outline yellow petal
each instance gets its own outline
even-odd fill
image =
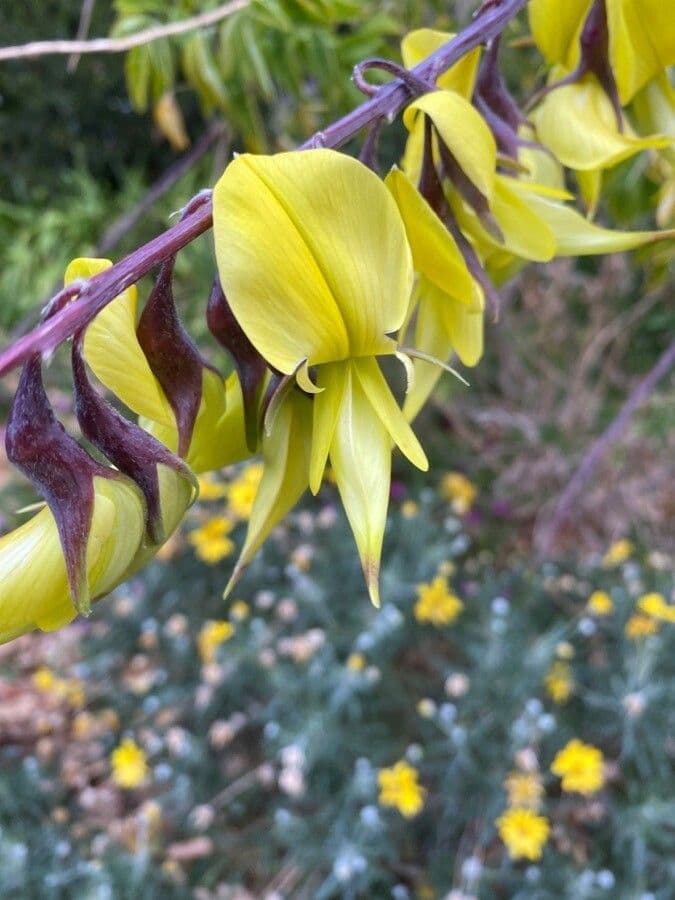
[[[396,202],[404,222],[413,256],[413,263],[416,271],[423,275],[449,294],[472,309],[481,309],[481,295],[477,289],[454,239],[442,222],[403,172],[394,166],[387,176],[385,181]]]
[[[674,11],[671,3],[660,0],[606,0],[606,5],[609,35],[609,56],[622,105],[628,103],[638,90],[661,71],[675,63],[675,40]]]
[[[273,156],[241,155],[230,164],[214,189],[214,234],[220,279],[234,314],[256,349],[277,369],[287,375],[305,358],[311,364],[343,360],[349,356],[394,351],[384,335],[397,330],[403,320],[412,284],[412,263],[403,225],[391,196],[377,176],[358,161],[331,150],[315,150],[302,153],[284,153]]]
[[[579,37],[593,0],[533,0],[529,0],[528,6],[529,24],[536,43],[548,63],[563,63],[571,69],[575,66],[579,56]]]
[[[531,194],[526,198],[528,203],[541,219],[545,220],[555,235],[557,256],[567,256],[590,255],[627,251],[657,241],[675,238],[675,229],[666,231],[641,231],[632,232],[611,230],[591,223],[575,210],[559,202],[541,195]],[[523,187],[514,184],[514,190],[521,191]]]
[[[414,347],[440,360],[447,360],[452,351],[452,346],[446,333],[443,318],[436,304],[424,302],[426,293],[433,286],[423,278],[419,281],[415,294],[419,300],[414,333]],[[407,420],[411,421],[415,418],[430,396],[444,371],[438,366],[423,360],[415,359],[413,364],[415,374],[414,381],[404,400],[403,412]]]
[[[174,422],[173,412],[157,380],[152,372],[136,336],[137,289],[132,285],[102,310],[87,328],[84,340],[84,353],[86,360],[101,383],[111,390],[133,412],[169,425]],[[93,276],[113,265],[109,260],[80,258],[72,261],[66,270],[64,281],[66,285],[75,279]]]
[[[581,170],[575,172],[575,176],[577,180],[582,198],[586,207],[588,218],[592,219],[595,215],[601,195],[602,185],[602,170],[599,169],[585,171]]]
[[[309,452],[312,430],[312,410],[310,400],[296,390],[290,393],[281,406],[275,418],[271,433],[263,439],[263,449],[264,466],[262,478],[254,500],[245,541],[235,568],[225,590],[225,597],[229,594],[269,534],[296,504],[308,486]]]
[[[346,375],[346,363],[333,363],[319,367],[317,377],[318,384],[324,390],[315,396],[313,404],[313,420],[309,475],[309,486],[314,495],[320,488],[341,405]]]
[[[493,135],[483,118],[465,98],[454,92],[446,91],[437,91],[422,96],[411,103],[404,112],[403,121],[408,130],[412,129],[418,116],[425,114],[431,119],[440,138],[446,145],[465,174],[485,197],[490,202],[493,196],[497,151]]]
[[[358,549],[372,603],[379,606],[379,566],[388,506],[391,466],[391,447],[389,435],[364,392],[358,379],[353,376],[349,365],[343,400],[330,454],[331,462],[340,494]]]
[[[45,507],[29,521],[0,539],[0,643],[9,640],[34,628],[53,630],[72,620],[76,614],[70,595],[65,563],[55,521],[49,509]],[[145,529],[145,508],[140,491],[127,479],[94,477],[95,496],[86,559],[87,583],[91,597],[95,599],[108,592],[124,578],[141,543]]]
[[[389,434],[394,443],[412,464],[423,471],[428,471],[428,462],[423,449],[394,398],[375,358],[367,357],[352,361],[353,380],[359,383],[372,408]]]
[[[409,69],[416,66],[441,47],[455,37],[455,33],[439,31],[427,28],[423,28],[412,31],[405,35],[401,43],[401,52],[404,66]],[[476,48],[464,56],[455,64],[437,78],[436,83],[440,89],[455,91],[469,100],[472,96],[482,49]]]
[[[675,89],[670,83],[667,73],[663,72],[647,84],[633,100],[632,109],[641,131],[655,131],[666,135],[671,139],[670,146],[663,151],[661,155],[667,158],[671,164],[675,166]]]
[[[668,138],[659,135],[637,138],[626,123],[623,132],[618,131],[614,110],[608,97],[594,77],[590,76],[579,82],[561,87],[548,94],[532,115],[540,141],[552,151],[562,164],[572,169],[585,171],[611,167],[645,149],[667,147],[670,142]]]

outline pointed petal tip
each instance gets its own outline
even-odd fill
[[[381,603],[379,584],[379,562],[375,560],[363,559],[363,570],[371,603],[375,608],[380,609]]]
[[[237,585],[240,579],[248,567],[247,564],[242,564],[238,561],[222,593],[223,600],[229,599],[234,589]]]

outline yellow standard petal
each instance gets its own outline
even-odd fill
[[[529,24],[536,43],[548,63],[561,63],[573,68],[579,58],[579,39],[583,25],[594,0],[533,0],[529,0],[528,6]]]
[[[416,66],[455,37],[454,33],[424,28],[407,33],[401,43],[401,52],[404,65],[409,69]],[[464,56],[454,65],[440,75],[436,81],[437,86],[444,90],[451,90],[460,94],[468,100],[472,96],[481,55],[481,48],[476,48]]]
[[[223,288],[234,314],[254,346],[277,370],[290,375],[304,359],[311,365],[359,356],[394,352],[395,346],[386,335],[397,330],[404,319],[412,284],[412,262],[405,231],[393,199],[377,176],[358,161],[331,150],[315,150],[302,153],[284,153],[273,156],[241,155],[230,164],[214,189],[214,234],[218,267]]]
[[[624,106],[653,77],[675,63],[675,40],[674,11],[671,3],[660,0],[606,0],[606,5],[609,35],[609,55],[621,102]]]

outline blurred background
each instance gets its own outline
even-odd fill
[[[261,472],[256,461],[213,476],[186,521],[152,566],[97,606],[91,618],[51,635],[30,635],[0,648],[0,896],[47,898],[396,898],[671,898],[675,876],[673,615],[653,598],[672,603],[675,542],[675,386],[671,373],[653,390],[601,460],[543,557],[540,537],[584,456],[673,338],[672,248],[658,245],[640,252],[529,267],[503,289],[499,322],[487,322],[486,355],[465,388],[445,379],[415,427],[430,455],[431,472],[422,476],[396,457],[379,611],[369,606],[352,539],[330,482],[276,531],[229,602],[221,600]],[[455,31],[476,9],[472,3],[347,0],[254,0],[215,25],[154,41],[125,53],[40,57],[0,62],[0,341],[3,346],[30,327],[73,256],[121,256],[156,234],[195,191],[213,184],[234,150],[286,150],[361,101],[349,78],[354,63],[373,55],[398,59],[401,35],[422,24]],[[26,5],[0,0],[3,47],[46,38],[121,36],[219,8],[206,0],[75,0]],[[659,197],[647,153],[617,166],[607,178],[599,218],[618,227],[649,227]],[[178,255],[175,293],[186,323],[213,363],[227,364],[207,333],[203,312],[215,266],[208,234]],[[506,76],[519,98],[529,97],[543,72],[523,16],[507,31]],[[568,790],[550,765],[574,739],[601,753],[602,779],[585,790]],[[34,494],[0,455],[0,530],[15,528]],[[525,837],[545,819],[548,840],[520,859],[496,821],[510,810],[527,810]],[[57,352],[48,370],[50,397],[65,422],[73,421],[66,358]],[[396,124],[383,135],[383,162],[400,155],[404,133]],[[17,380],[9,375],[0,385],[2,422]]]

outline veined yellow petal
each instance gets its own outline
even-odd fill
[[[675,30],[672,4],[658,0],[606,0],[606,5],[609,36],[609,55],[621,102],[624,106],[653,77],[675,63]]]
[[[305,358],[310,365],[394,350],[384,336],[397,330],[404,318],[412,283],[412,261],[403,226],[393,199],[376,175],[358,161],[331,150],[316,150],[303,153],[282,153],[275,156],[240,156],[230,164],[214,190],[214,233],[218,266],[223,287],[235,316],[257,350],[278,370],[288,375]]]
[[[594,0],[533,0],[529,0],[528,6],[529,24],[537,45],[548,63],[563,63],[571,69],[576,65],[579,57],[579,38],[587,15]]]
[[[421,28],[408,33],[404,37],[401,43],[401,52],[404,65],[408,69],[413,68],[445,44],[455,37],[454,33],[435,30],[427,28]],[[482,49],[476,48],[464,56],[455,64],[437,78],[436,83],[440,89],[455,91],[469,100],[472,96]]]
[[[468,269],[453,237],[429,205],[402,171],[394,166],[387,176],[385,181],[396,202],[404,222],[413,256],[414,269],[470,308],[480,310],[482,298]]]
[[[414,347],[440,360],[447,360],[453,349],[445,329],[445,323],[437,304],[425,302],[427,292],[435,286],[421,277],[415,290],[418,301],[414,334]],[[412,421],[423,407],[434,389],[443,372],[440,367],[424,360],[415,359],[413,363],[415,374],[414,381],[404,400],[403,413],[408,421]]]
[[[49,509],[45,507],[30,520],[0,539],[0,643],[9,640],[34,628],[53,630],[72,620],[76,614],[70,595],[65,563],[55,521]],[[140,491],[127,479],[94,477],[95,496],[86,557],[87,582],[91,597],[95,599],[108,592],[124,578],[141,543],[145,529],[145,506]]]
[[[545,220],[555,235],[557,256],[567,256],[591,255],[627,251],[644,245],[662,240],[675,238],[675,229],[664,231],[644,231],[640,232],[614,231],[591,223],[575,210],[564,204],[536,194],[532,194],[527,197],[527,202],[541,219]],[[514,190],[521,191],[523,187],[514,185]]]
[[[225,591],[227,597],[271,531],[295,505],[308,486],[309,452],[312,430],[312,414],[311,401],[297,390],[291,392],[281,406],[275,418],[271,433],[263,439],[263,452],[264,464],[263,475],[254,500],[245,541],[236,565]]]
[[[577,170],[589,171],[602,168],[608,168],[645,149],[658,149],[670,145],[669,138],[659,135],[637,138],[626,122],[622,132],[618,131],[613,107],[607,95],[592,75],[581,81],[558,88],[547,94],[532,116],[539,138],[565,166]]]
[[[389,487],[391,479],[391,443],[389,434],[377,415],[359,382],[354,376],[349,365],[342,405],[330,453],[330,458],[341,499],[358,549],[371,600],[376,607],[380,604],[379,583],[380,559],[389,502]]]
[[[491,131],[483,118],[469,102],[459,94],[451,91],[437,91],[419,97],[406,108],[402,119],[409,132],[421,114],[427,115],[431,120],[441,140],[445,143],[462,170],[489,202],[493,198],[497,152],[495,141]]]
[[[87,362],[101,383],[111,390],[133,412],[169,425],[174,422],[173,412],[158,381],[152,372],[136,336],[137,289],[133,285],[102,309],[85,331],[84,354]],[[66,270],[64,281],[66,285],[78,278],[90,277],[108,269],[113,263],[105,259],[79,258],[72,261]]]
[[[345,383],[347,362],[320,365],[316,379],[323,392],[314,396],[313,407],[313,420],[309,475],[309,486],[314,495],[320,488],[341,405]]]
[[[401,166],[404,173],[413,184],[418,184],[420,179],[424,155],[425,129],[423,116],[417,116],[411,125],[405,146],[401,162]]]
[[[428,471],[428,461],[425,453],[399,406],[396,402],[375,358],[369,357],[355,360],[351,363],[352,367],[353,379],[358,381],[372,408],[389,434],[394,443],[412,464],[423,471]]]

